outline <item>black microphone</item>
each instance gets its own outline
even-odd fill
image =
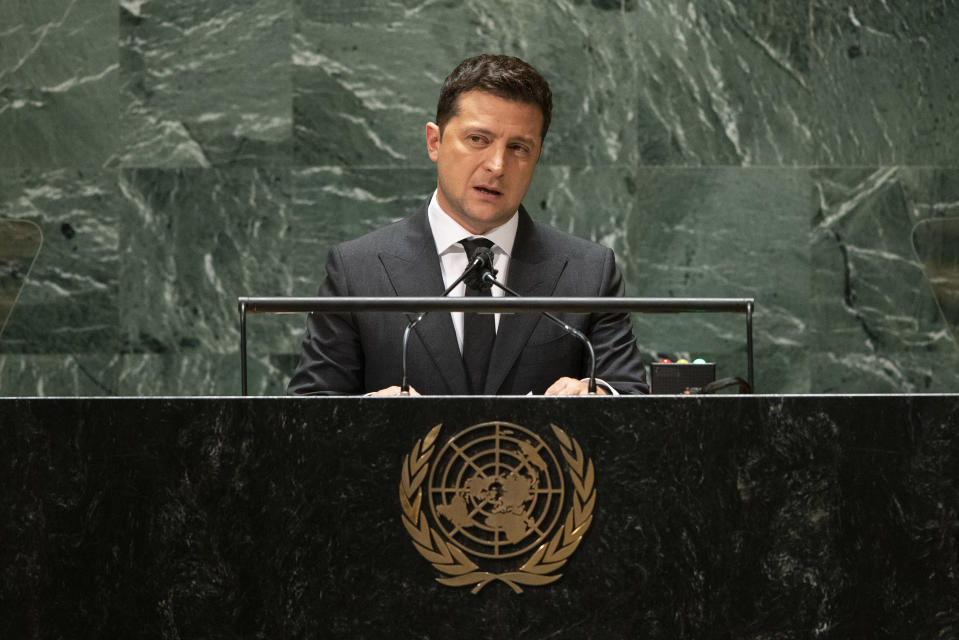
[[[492,251],[485,247],[481,247],[476,250],[471,258],[471,264],[479,262],[481,265],[466,280],[466,285],[477,291],[490,288],[494,285],[516,297],[522,297],[522,295],[495,279],[497,271],[492,268]],[[589,370],[588,395],[596,395],[595,360],[594,348],[588,338],[580,331],[549,312],[544,311],[542,314],[570,334],[578,339],[586,346],[589,356]]]
[[[491,289],[493,283],[498,272],[493,267],[493,253],[491,248],[479,246],[468,257],[471,267],[475,264],[475,268],[468,268],[464,275],[465,285],[472,290],[477,291],[483,291]],[[488,273],[494,279],[490,281],[485,278]]]
[[[490,272],[494,278],[498,272],[492,268],[493,260],[492,250],[485,247],[481,247],[468,257],[469,264],[461,275],[442,293],[440,297],[446,297],[461,282],[467,279],[467,286],[475,290],[477,286],[482,286],[488,289],[493,285],[482,280],[482,275]],[[410,321],[404,331],[402,343],[402,367],[401,396],[409,396],[409,384],[407,374],[407,361],[408,343],[410,332],[425,316],[427,312],[422,312],[414,319]],[[470,285],[472,281],[476,286]]]

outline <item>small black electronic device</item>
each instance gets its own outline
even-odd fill
[[[715,363],[691,364],[664,363],[656,362],[650,364],[651,394],[683,394],[689,389],[699,389],[716,380]]]

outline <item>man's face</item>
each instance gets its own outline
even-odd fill
[[[508,100],[477,90],[462,93],[458,99],[458,113],[447,122],[441,139],[439,128],[434,122],[426,126],[426,137],[429,156],[437,165],[438,184],[437,195],[440,206],[462,226],[473,234],[480,235],[506,222],[518,208],[530,184],[541,149],[542,112],[535,104]]]

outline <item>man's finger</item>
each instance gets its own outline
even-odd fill
[[[579,380],[573,380],[567,387],[567,395],[574,396],[588,395],[588,384]]]
[[[374,392],[369,395],[373,397],[395,396],[399,395],[400,389],[398,386],[392,386]]]
[[[394,385],[369,394],[372,397],[393,397],[401,395],[401,388]],[[409,388],[409,396],[420,396],[420,394],[412,387]]]
[[[575,390],[577,385],[579,384],[579,381],[568,377],[562,377],[554,382],[546,391],[543,395],[552,396],[577,395]]]

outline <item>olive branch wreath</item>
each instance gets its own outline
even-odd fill
[[[574,488],[571,507],[568,512],[564,524],[549,541],[542,543],[518,571],[499,573],[483,571],[456,545],[446,541],[430,526],[422,510],[423,492],[421,488],[429,470],[429,462],[434,452],[434,443],[443,424],[438,424],[423,438],[416,441],[412,451],[404,458],[399,489],[403,523],[411,537],[415,548],[436,569],[450,577],[436,578],[439,583],[454,587],[474,585],[471,592],[475,594],[492,581],[499,580],[510,586],[517,593],[522,593],[521,585],[542,586],[558,580],[562,574],[554,573],[563,567],[578,546],[591,523],[596,496],[594,489],[595,474],[592,461],[585,458],[578,442],[555,425],[550,425],[562,448],[562,453],[569,467],[569,474]]]

